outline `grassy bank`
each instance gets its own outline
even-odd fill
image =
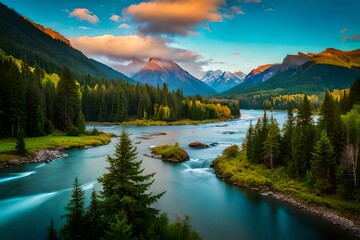
[[[250,163],[246,158],[246,154],[243,150],[238,157],[230,158],[223,156],[218,157],[214,162],[214,169],[217,175],[227,181],[236,185],[245,187],[258,189],[264,191],[270,190],[276,193],[280,193],[292,197],[302,203],[309,205],[314,205],[334,210],[342,215],[349,217],[356,220],[360,220],[360,203],[356,201],[341,199],[340,197],[332,195],[320,195],[317,190],[308,188],[301,182],[290,178],[286,173],[284,168],[282,167],[272,170],[267,168],[263,165]]]
[[[111,135],[107,134],[102,134],[97,136],[88,136],[84,135],[78,136],[52,135],[45,136],[39,137],[25,138],[26,149],[27,149],[29,156],[37,151],[44,149],[50,149],[59,148],[63,149],[80,148],[87,146],[95,146],[107,144],[111,141]],[[19,157],[15,153],[16,139],[0,139],[0,161],[5,161]]]
[[[165,121],[147,120],[135,119],[137,120],[133,120],[122,122],[94,122],[87,122],[87,124],[94,124],[92,125],[101,124],[119,124],[131,126],[167,126],[186,125],[193,125],[209,123],[214,123],[226,121],[231,119],[217,119],[199,120],[195,120],[185,119],[174,121]]]

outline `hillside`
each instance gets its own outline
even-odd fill
[[[198,79],[193,76],[188,72],[181,68],[179,65],[172,61],[153,57],[147,63],[143,66],[138,73],[137,73],[132,77],[135,81],[153,86],[161,86],[165,83],[167,84],[169,89],[175,91],[178,89],[181,89],[185,95],[211,95],[216,93],[216,91]]]
[[[31,65],[38,64],[47,71],[59,73],[64,65],[77,75],[90,75],[98,78],[119,79],[133,82],[131,79],[109,67],[92,59],[87,58],[83,53],[71,47],[65,39],[59,33],[32,22],[0,3],[0,47],[8,54],[12,55],[17,58],[22,59]]]
[[[271,67],[262,72],[258,71],[257,74],[248,75],[245,79],[244,83],[237,86],[223,94],[229,96],[247,94],[285,94],[308,93],[317,93],[322,92],[327,88],[330,90],[337,88],[341,89],[350,87],[351,83],[360,77],[360,50],[356,50],[347,52],[334,49],[328,49],[318,54],[314,54],[310,53],[306,54],[290,55],[286,56],[282,64],[278,65],[278,69],[272,72],[273,76],[265,80],[261,81],[264,77]],[[251,84],[248,83],[249,79],[252,79]]]

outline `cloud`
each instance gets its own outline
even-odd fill
[[[235,15],[245,15],[245,14],[240,6],[235,6],[235,5],[229,8],[230,9],[225,9],[222,15],[225,18],[231,19],[235,17]]]
[[[138,4],[134,4],[125,9],[124,13],[133,16],[135,22],[139,23],[140,25],[138,29],[141,34],[168,34],[173,35],[177,34],[182,35],[189,35],[194,33],[196,26],[204,22],[218,22],[222,21],[222,16],[219,10],[220,6],[225,3],[225,0],[152,0],[154,1],[144,2]]]
[[[120,16],[115,14],[112,14],[110,18],[109,18],[111,21],[118,22],[120,21]]]
[[[263,11],[266,12],[274,11],[274,9],[272,8],[267,8]]]
[[[131,26],[127,24],[123,23],[119,25],[118,28],[126,29],[131,28]]]
[[[348,30],[348,28],[344,28],[340,30],[341,35],[342,34],[345,34]]]
[[[83,26],[79,26],[78,28],[84,30],[90,30],[91,28]]]
[[[70,12],[69,15],[71,17],[76,17],[78,20],[83,21],[87,21],[93,24],[97,23],[99,22],[99,18],[94,14],[92,12],[85,8],[77,8]]]
[[[133,70],[136,66],[135,63],[146,61],[152,57],[158,57],[175,61],[192,73],[196,74],[202,70],[202,66],[206,65],[207,61],[201,60],[201,56],[194,52],[184,49],[178,48],[171,46],[172,42],[168,39],[157,37],[149,37],[134,35],[123,36],[105,35],[91,37],[85,36],[76,38],[74,37],[69,39],[73,47],[82,51],[88,56],[96,59],[114,67],[119,70],[131,76]],[[134,63],[130,67],[127,71],[125,67],[132,63]]]
[[[263,1],[259,0],[244,0],[244,3],[247,3],[245,4],[250,3],[260,3]]]
[[[204,29],[208,31],[210,33],[212,33],[212,30],[209,24],[205,24]]]
[[[343,36],[341,39],[341,41],[360,41],[360,35],[353,35],[349,36]]]
[[[241,52],[240,51],[236,51],[232,53],[235,55],[241,55]]]

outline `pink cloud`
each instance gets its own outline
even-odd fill
[[[83,21],[87,21],[94,24],[99,22],[99,18],[94,14],[92,12],[85,8],[77,8],[70,12],[69,15],[71,17],[76,17],[78,20]]]
[[[131,28],[131,26],[127,24],[123,23],[119,25],[118,28],[126,29]]]
[[[237,55],[241,55],[241,52],[240,51],[236,51],[232,54]]]
[[[135,21],[140,24],[139,31],[144,34],[175,34],[186,35],[193,34],[197,25],[207,21],[208,22],[218,22],[222,21],[222,17],[219,11],[220,5],[224,4],[226,0],[195,0],[197,1],[189,0],[154,0],[152,1],[139,3],[129,6],[125,11],[125,13],[133,16]]]
[[[263,1],[259,0],[244,0],[245,3],[260,3]]]
[[[120,16],[115,14],[112,14],[110,18],[109,18],[111,21],[118,22],[120,21]]]
[[[195,52],[179,48],[172,47],[170,41],[166,39],[158,37],[147,37],[135,35],[122,36],[106,35],[99,36],[91,37],[86,36],[75,38],[70,38],[70,41],[73,46],[83,52],[89,57],[91,57],[110,65],[130,76],[133,74],[134,69],[137,69],[139,63],[146,61],[152,57],[158,57],[175,61],[181,65],[186,67],[187,70],[195,74],[202,71],[202,66],[208,63],[205,61],[201,61],[201,57]]]
[[[341,35],[342,34],[345,34],[348,30],[348,28],[344,28],[340,30]]]

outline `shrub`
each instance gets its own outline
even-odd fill
[[[228,158],[233,158],[239,156],[240,152],[239,146],[237,145],[233,145],[225,149],[222,153],[222,154]]]
[[[67,130],[66,133],[68,136],[79,136],[80,134],[81,133],[79,129],[73,125],[70,125]]]

